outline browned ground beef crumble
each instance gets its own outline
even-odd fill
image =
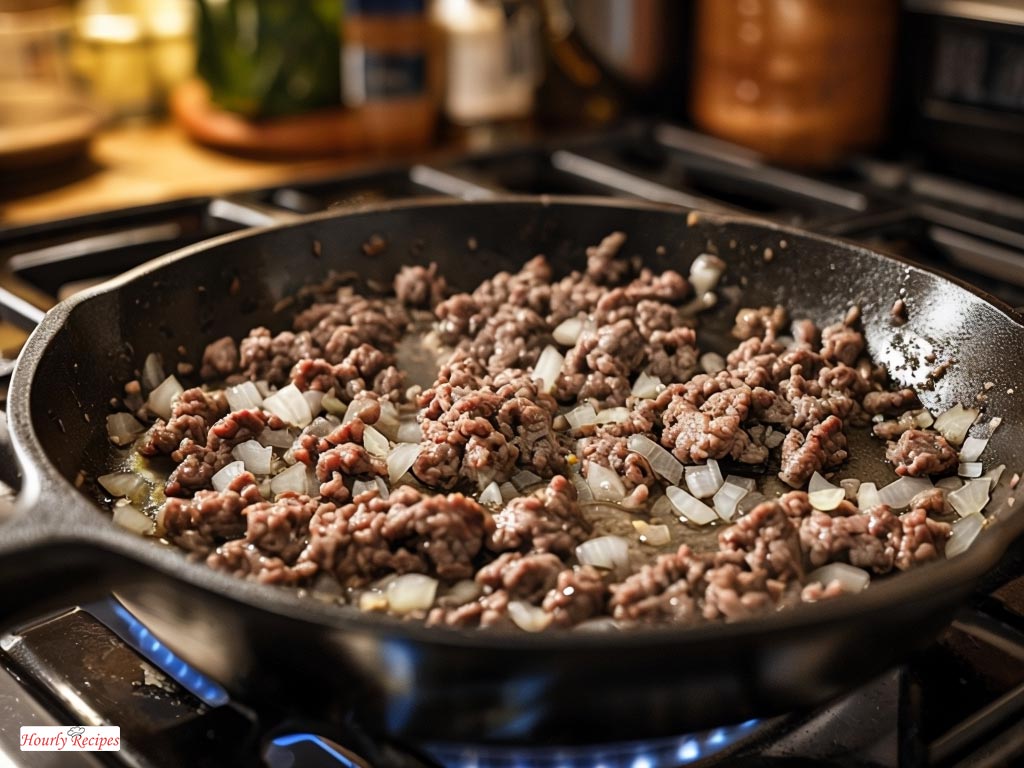
[[[677,272],[654,273],[620,254],[626,237],[617,232],[587,251],[587,269],[556,280],[544,256],[533,258],[517,273],[501,272],[468,293],[452,293],[435,265],[404,267],[394,279],[394,296],[366,297],[347,286],[299,311],[287,332],[256,328],[238,342],[226,337],[210,344],[201,358],[204,387],[189,389],[175,402],[170,419],[154,421],[137,449],[145,457],[166,456],[171,463],[160,521],[164,537],[217,569],[260,582],[327,589],[358,604],[359,591],[392,574],[424,573],[442,584],[433,608],[408,615],[434,625],[465,627],[511,626],[509,604],[520,600],[549,614],[551,627],[571,627],[594,617],[611,617],[622,624],[743,618],[754,613],[840,595],[839,583],[807,583],[807,574],[823,564],[843,561],[881,575],[942,556],[951,527],[928,517],[943,512],[942,491],[921,493],[901,517],[885,505],[862,511],[846,501],[830,513],[814,510],[800,489],[757,504],[718,534],[716,551],[695,551],[687,543],[623,572],[604,572],[577,563],[574,548],[594,534],[570,476],[598,464],[617,472],[628,494],[620,513],[628,521],[665,487],[644,457],[628,449],[629,435],[647,435],[687,465],[713,458],[756,474],[773,465],[783,483],[801,489],[814,472],[835,471],[847,458],[847,430],[868,427],[877,413],[892,419],[873,424],[878,436],[890,439],[886,456],[900,475],[942,474],[956,467],[957,452],[934,431],[907,428],[893,418],[917,404],[913,391],[889,389],[886,372],[867,358],[856,307],[841,322],[820,329],[807,318],[789,318],[783,306],[744,308],[738,312],[724,371],[701,372],[689,282]],[[318,495],[269,494],[265,483],[245,471],[224,491],[212,490],[211,477],[232,460],[231,448],[264,432],[289,428],[279,417],[260,409],[231,412],[220,386],[245,381],[330,393],[359,414],[343,425],[335,416],[297,432],[288,459],[304,464],[319,487]],[[375,487],[354,492],[353,483],[388,476],[387,464],[363,445],[368,424],[383,430],[391,408],[417,415],[423,439],[410,484],[394,487],[385,499]],[[434,337],[448,349],[431,387],[410,386],[398,364],[397,344],[424,312],[432,313]],[[584,324],[549,395],[530,375],[558,323],[573,318]],[[574,433],[566,428],[564,410],[589,398],[596,408],[625,407],[628,418]],[[491,509],[473,498],[492,481],[502,485],[526,469],[543,479],[540,487]],[[643,371],[666,385],[652,398],[633,397],[630,389]]]

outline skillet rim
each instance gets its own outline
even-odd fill
[[[989,524],[968,550],[954,559],[932,562],[872,585],[871,589],[833,601],[792,607],[731,623],[709,622],[693,625],[668,624],[636,627],[620,632],[554,632],[522,633],[425,626],[421,623],[324,603],[299,594],[295,587],[281,588],[240,579],[186,559],[178,549],[153,542],[138,548],[139,535],[120,529],[109,519],[99,527],[71,531],[57,523],[57,541],[94,547],[104,555],[116,554],[196,588],[257,610],[317,625],[328,630],[382,633],[394,640],[502,651],[571,651],[607,648],[643,648],[671,643],[680,647],[745,636],[766,637],[883,614],[902,602],[938,591],[959,594],[995,565],[1009,545],[1024,532],[1024,494],[1014,505],[999,507],[996,536]],[[31,391],[37,365],[77,307],[176,262],[183,261],[230,242],[259,237],[269,232],[301,228],[312,222],[368,214],[452,206],[489,206],[625,208],[679,216],[688,227],[696,223],[751,225],[903,266],[963,289],[999,312],[1009,323],[1024,331],[1024,317],[1000,300],[959,279],[837,237],[822,235],[748,215],[693,211],[662,203],[589,196],[527,195],[499,195],[473,201],[449,197],[411,198],[314,213],[286,222],[219,235],[160,256],[55,305],[29,337],[15,367],[8,402],[11,440],[23,471],[23,487],[18,499],[19,512],[3,527],[24,525],[25,507],[74,497],[73,516],[94,515],[100,509],[80,492],[51,463],[36,434],[31,416]]]

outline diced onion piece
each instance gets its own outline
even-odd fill
[[[756,490],[756,479],[731,474],[725,477],[725,484],[737,486],[745,489],[749,492]]]
[[[393,487],[412,467],[419,455],[421,449],[419,443],[406,443],[402,442],[395,445],[388,455],[387,462],[389,481]]]
[[[542,608],[523,601],[514,600],[509,602],[507,608],[508,614],[515,625],[526,632],[540,632],[547,628],[554,617]]]
[[[106,417],[106,422],[108,437],[115,445],[122,446],[132,443],[138,435],[145,431],[145,428],[131,413],[113,413]]]
[[[834,490],[839,487],[830,482],[819,473],[816,470],[811,477],[808,486],[808,493],[813,493],[820,490]]]
[[[556,326],[552,333],[554,340],[559,344],[565,346],[574,346],[576,343],[584,327],[584,320],[578,317],[574,317],[566,320]]]
[[[983,464],[980,462],[960,462],[958,469],[958,475],[962,477],[973,478],[977,478],[981,476],[983,472]]]
[[[985,517],[980,514],[970,514],[953,524],[951,534],[945,545],[945,553],[947,558],[952,558],[966,551],[974,541],[985,525]]]
[[[564,357],[555,347],[548,345],[542,351],[534,368],[532,379],[541,381],[542,391],[551,392],[554,388],[561,372],[564,361]]]
[[[130,504],[119,504],[114,506],[113,517],[113,522],[121,527],[140,535],[152,535],[155,531],[155,521],[140,510]]]
[[[304,427],[310,424],[313,419],[313,414],[306,399],[294,384],[289,384],[265,399],[262,408],[278,416],[285,421],[299,427]]]
[[[587,540],[576,547],[576,557],[582,565],[588,565],[605,570],[623,572],[629,568],[629,542],[622,536],[608,535]]]
[[[917,478],[905,476],[887,485],[878,491],[880,501],[893,509],[901,509],[907,507],[914,496],[923,491],[928,490],[934,487],[930,480],[926,478]]]
[[[312,415],[315,416],[323,410],[322,403],[324,397],[324,393],[316,390],[307,390],[301,394],[306,400]]]
[[[344,416],[347,410],[347,406],[335,396],[328,394],[323,397],[321,401],[321,406],[329,413],[336,416]]]
[[[629,417],[629,411],[626,407],[620,406],[611,408],[603,409],[597,412],[595,416],[595,424],[618,423],[625,422]]]
[[[963,487],[948,494],[947,498],[950,504],[962,518],[980,512],[988,504],[991,482],[990,478],[978,478],[966,482]]]
[[[480,585],[472,579],[463,579],[450,586],[445,592],[441,598],[445,605],[454,606],[464,605],[476,599],[481,595],[482,589]]]
[[[731,521],[735,515],[739,503],[750,491],[745,487],[726,482],[721,487],[714,495],[713,500],[714,507],[720,518],[726,521]]]
[[[992,480],[990,488],[994,489],[998,484],[1003,472],[1005,469],[1005,464],[1000,464],[986,472],[980,477]]]
[[[876,507],[882,503],[881,498],[875,483],[867,482],[862,482],[858,490],[857,499],[857,506],[862,511],[867,511]]]
[[[960,451],[959,458],[962,463],[969,463],[978,461],[978,460],[988,444],[989,440],[988,438],[967,437]]]
[[[939,432],[952,444],[959,445],[963,442],[968,430],[980,412],[974,408],[966,409],[958,403],[935,419],[934,428]]]
[[[257,387],[253,382],[247,381],[240,384],[229,387],[225,390],[225,395],[228,401],[229,407],[232,412],[237,411],[261,408],[264,398]]]
[[[148,409],[165,420],[170,419],[174,400],[184,391],[182,386],[173,375],[168,377],[151,392],[146,404]]]
[[[926,409],[921,409],[916,411],[913,417],[913,423],[916,428],[922,429],[926,429],[932,426],[935,422],[935,420],[931,413]]]
[[[382,399],[380,402],[380,417],[374,424],[375,428],[388,439],[393,441],[397,441],[397,434],[400,424],[400,415],[397,406],[388,399]]]
[[[716,374],[726,369],[726,361],[720,354],[709,352],[702,355],[699,360],[700,365],[704,372],[710,375]]]
[[[232,451],[232,457],[243,462],[246,470],[256,475],[266,475],[270,473],[273,453],[271,446],[265,447],[255,440],[248,440],[237,445]]]
[[[992,435],[1002,422],[1002,417],[996,417],[992,418],[989,423],[989,435]]]
[[[626,495],[626,489],[621,479],[615,471],[593,461],[587,463],[586,480],[592,491],[595,499],[607,501],[621,501]]]
[[[818,582],[825,587],[837,580],[845,593],[858,593],[867,588],[870,582],[870,575],[866,570],[844,563],[837,562],[826,565],[811,572],[807,577],[807,583]]]
[[[273,477],[271,483],[271,490],[276,496],[289,491],[299,494],[307,494],[309,490],[306,466],[300,462],[293,465]]]
[[[519,492],[511,482],[505,482],[500,485],[502,500],[505,502],[509,501],[519,496]],[[573,477],[574,481],[580,477],[574,473]],[[584,500],[581,495],[580,500]]]
[[[492,481],[480,494],[478,500],[481,505],[497,506],[501,506],[503,502],[500,488],[497,482]]]
[[[619,626],[617,622],[609,616],[603,616],[598,618],[590,619],[581,622],[572,627],[572,632],[581,632],[585,633],[589,632],[600,633],[614,632],[619,630]]]
[[[685,476],[686,484],[691,494],[697,498],[710,498],[722,487],[724,481],[716,460],[709,458],[704,465],[689,466],[685,467]]]
[[[591,403],[587,402],[569,411],[564,416],[573,430],[578,430],[596,424],[596,411]]]
[[[401,420],[397,432],[397,442],[419,443],[422,439],[422,429],[420,423],[414,418]]]
[[[379,492],[381,498],[386,499],[390,496],[390,490],[387,484],[382,477],[376,476],[374,480]],[[314,476],[314,483],[315,481],[315,474]]]
[[[387,458],[391,451],[391,447],[387,438],[373,426],[366,426],[364,430],[363,439],[363,447],[372,455],[381,458]]]
[[[352,497],[355,498],[367,492],[380,492],[376,482],[358,479],[353,482],[352,493]]]
[[[632,523],[639,536],[640,542],[652,546],[663,546],[667,544],[671,541],[671,534],[668,526],[664,524],[651,525],[644,521],[635,519]]]
[[[254,383],[262,398],[265,398],[274,392],[274,390],[267,380],[256,380]]]
[[[543,483],[543,479],[535,473],[529,470],[521,470],[511,477],[511,482],[516,489],[521,492],[536,485]]]
[[[820,511],[831,511],[837,508],[845,498],[846,494],[844,489],[840,488],[825,488],[808,494],[808,499],[812,507]]]
[[[156,353],[150,353],[145,359],[142,372],[141,383],[146,391],[152,391],[165,379],[166,375],[164,371],[162,359],[160,355]]]
[[[666,489],[666,494],[673,507],[688,520],[698,525],[706,525],[718,517],[716,511],[677,486],[671,486]]]
[[[715,255],[705,253],[698,256],[691,265],[689,273],[689,281],[693,288],[696,295],[700,295],[716,287],[726,266],[724,261]]]
[[[935,483],[935,486],[946,491],[954,491],[962,487],[964,481],[957,477],[946,477],[939,480]]]
[[[136,472],[117,472],[98,476],[97,482],[114,497],[131,497],[140,491],[145,485],[145,481]]]
[[[258,437],[258,441],[263,445],[286,449],[291,447],[295,439],[291,432],[287,429],[275,430],[271,430],[265,427]]]
[[[302,432],[319,437],[325,437],[333,432],[338,427],[337,423],[323,417],[316,417]]]
[[[770,449],[773,449],[781,445],[785,438],[785,435],[780,431],[773,431],[772,433],[767,435],[764,440],[765,446]]]
[[[678,484],[684,473],[683,465],[667,450],[646,436],[639,434],[629,436],[627,443],[628,448],[646,458],[653,471],[672,485]]]
[[[856,501],[861,481],[858,479],[852,478],[841,479],[839,484],[844,490],[847,500],[852,501]]]
[[[212,487],[217,491],[224,491],[236,477],[242,474],[245,470],[245,466],[243,461],[237,460],[228,464],[216,473],[211,478]]]
[[[426,575],[414,573],[408,573],[397,577],[387,585],[386,593],[390,609],[397,613],[403,614],[415,611],[425,611],[433,605],[438,586],[437,580]]]
[[[583,502],[592,501],[594,498],[593,491],[587,482],[580,474],[573,472],[570,476],[570,478],[576,488],[577,492],[578,502]]]
[[[631,394],[642,399],[650,399],[655,398],[666,387],[658,377],[641,372],[632,387]]]

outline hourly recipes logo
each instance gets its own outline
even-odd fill
[[[20,751],[46,751],[75,752],[120,751],[120,728],[116,726],[21,726],[20,731]]]

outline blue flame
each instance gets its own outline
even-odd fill
[[[327,756],[331,758],[344,768],[361,768],[361,764],[344,755],[317,735],[308,733],[285,734],[273,739],[271,743],[277,747],[285,749],[297,744],[309,744],[320,750]]]

